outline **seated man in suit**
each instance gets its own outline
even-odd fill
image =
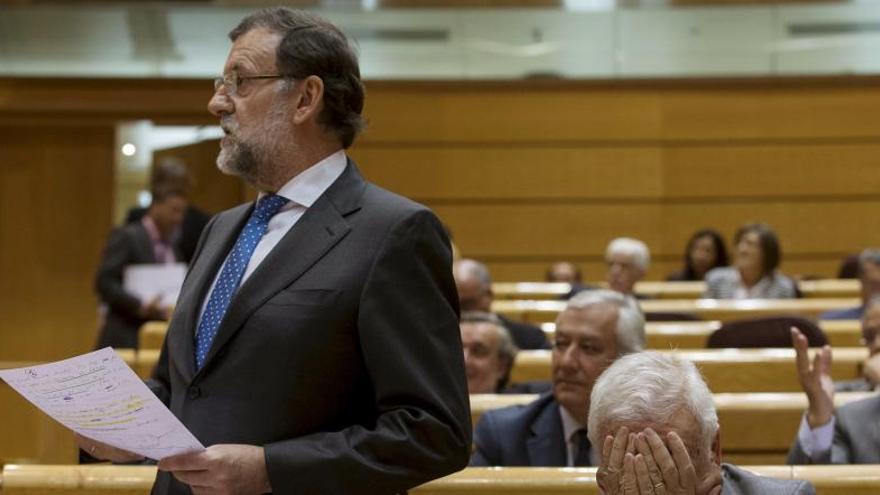
[[[870,303],[873,297],[880,296],[880,249],[869,248],[862,251],[858,258],[858,279],[860,280],[861,288],[860,293],[862,304],[856,307],[828,311],[820,315],[820,320],[848,320],[861,319],[865,310]]]
[[[187,204],[183,191],[175,188],[159,188],[154,190],[151,204],[140,221],[128,224],[114,230],[107,243],[96,276],[96,289],[106,310],[104,321],[96,347],[138,348],[138,330],[143,323],[149,320],[168,320],[170,310],[159,306],[158,300],[145,301],[130,293],[124,287],[124,272],[126,267],[137,264],[172,263],[179,261],[180,253],[173,248],[172,239],[182,223]]]
[[[802,419],[797,437],[789,452],[787,462],[793,464],[880,464],[880,430],[876,426],[880,411],[880,396],[874,396],[846,404],[835,412],[833,399],[835,387],[830,376],[832,354],[829,346],[819,350],[811,363],[807,353],[807,339],[796,329],[792,327],[792,337],[797,354],[797,369],[800,383],[808,398],[808,408]],[[867,338],[869,347],[875,356],[880,348],[880,335],[874,330]]]
[[[634,290],[635,284],[643,278],[647,272],[650,262],[650,253],[646,244],[640,240],[629,238],[616,238],[609,243],[606,249],[605,258],[608,267],[607,278],[608,288],[623,294],[635,297]]]
[[[815,494],[812,484],[801,480],[780,480],[758,476],[730,464],[722,464],[719,425],[712,395],[694,364],[682,358],[651,351],[622,356],[600,376],[592,390],[589,412],[589,438],[602,456],[596,479],[604,495],[649,495],[669,493],[744,495],[762,495]]]
[[[518,351],[507,330],[496,316],[490,313],[471,311],[462,313],[460,323],[462,343],[469,394],[489,394],[502,393],[509,378],[510,371]]]
[[[453,262],[453,273],[459,297],[460,311],[474,311],[491,312],[491,306],[494,299],[491,277],[487,268],[484,264],[471,259],[463,259]],[[549,348],[549,344],[543,331],[538,327],[521,322],[515,322],[500,315],[496,315],[508,330],[516,346],[521,349],[544,349]]]
[[[475,450],[471,460],[471,466],[582,466],[595,465],[595,452],[587,443],[586,430],[590,393],[596,379],[614,360],[625,354],[642,351],[645,341],[644,320],[640,311],[631,299],[613,291],[595,290],[580,293],[574,296],[557,318],[555,339],[552,354],[553,390],[530,404],[500,409],[483,414],[474,431]]]

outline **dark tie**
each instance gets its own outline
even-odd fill
[[[285,197],[274,195],[268,195],[259,199],[245,226],[242,230],[224,265],[215,285],[210,295],[196,333],[195,357],[197,369],[202,367],[233,296],[237,290],[253,252],[266,230],[270,219],[289,201]]]
[[[574,436],[576,440],[576,449],[574,461],[574,466],[578,467],[591,466],[590,453],[590,443],[588,438],[586,429],[580,429],[575,432]]]

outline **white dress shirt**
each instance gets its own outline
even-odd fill
[[[347,159],[344,150],[339,150],[298,174],[280,188],[276,194],[290,201],[274,216],[269,221],[266,231],[253,252],[239,285],[240,288],[249,277],[280,241],[298,221],[306,211],[341,175],[347,164]],[[225,259],[222,267],[218,270],[210,289],[206,294],[200,313],[199,322],[221,272],[226,263]],[[266,194],[261,192],[259,197],[261,198]]]

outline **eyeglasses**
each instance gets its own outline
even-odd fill
[[[222,87],[226,88],[226,93],[231,96],[238,95],[242,82],[249,80],[270,79],[277,79],[287,77],[282,75],[265,75],[243,76],[239,75],[237,71],[234,70],[220,77],[214,79],[214,90],[217,91]]]

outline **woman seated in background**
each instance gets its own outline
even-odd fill
[[[775,271],[781,262],[781,251],[777,236],[767,224],[747,224],[737,231],[734,238],[735,254],[734,266],[713,269],[706,276],[707,290],[703,297],[719,299],[790,298],[798,297],[793,280]]]
[[[729,264],[727,251],[722,236],[716,231],[712,229],[703,229],[696,232],[688,241],[685,253],[683,269],[675,272],[667,276],[667,281],[702,281],[710,270],[720,267],[725,267]]]

